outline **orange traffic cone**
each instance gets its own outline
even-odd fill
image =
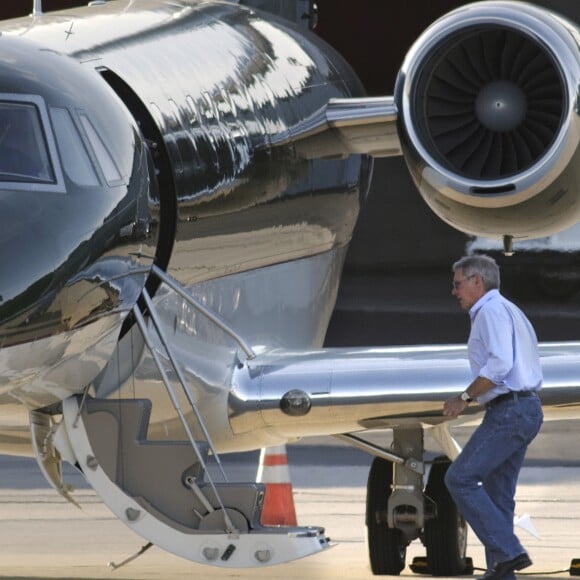
[[[297,520],[287,458],[286,445],[261,449],[259,468],[257,474],[257,482],[265,484],[265,496],[261,519],[262,525],[297,526]]]

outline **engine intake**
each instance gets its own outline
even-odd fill
[[[580,67],[578,32],[574,26],[542,8],[515,2],[483,2],[458,9],[433,24],[418,40],[410,51],[401,70],[396,89],[401,139],[406,159],[417,186],[432,209],[445,221],[466,233],[495,237],[510,235],[516,238],[536,237],[562,229],[579,219],[577,152],[579,134],[578,117],[575,108]]]
[[[535,41],[515,31],[494,27],[472,29],[443,43],[425,63],[423,72],[415,87],[414,114],[416,118],[423,118],[420,128],[423,140],[430,144],[437,160],[448,169],[466,178],[491,180],[504,178],[525,171],[540,159],[552,145],[562,125],[566,102],[562,75],[554,58]]]

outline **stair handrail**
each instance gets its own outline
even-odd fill
[[[191,305],[205,316],[232,338],[234,339],[246,355],[248,360],[254,359],[256,355],[249,344],[245,340],[242,336],[237,333],[224,319],[203,304],[189,293],[175,280],[164,271],[154,264],[151,271],[156,274],[159,279],[183,298]]]
[[[207,468],[205,461],[177,398],[170,380],[149,337],[149,332],[144,318],[138,303],[133,308],[133,314],[143,336],[145,343],[150,351],[174,407],[185,430],[190,443],[214,493],[222,512],[226,529],[230,533],[235,532],[235,528],[229,516],[214,482]],[[180,368],[175,359],[172,351],[167,342],[156,313],[155,308],[147,291],[143,289],[142,296],[147,306],[149,315],[154,325],[159,338],[169,358],[184,392],[193,410],[202,431],[218,465],[223,477],[227,483],[228,479],[220,459],[216,451],[198,408],[190,393]]]

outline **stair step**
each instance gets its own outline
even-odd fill
[[[86,400],[79,415],[80,402],[76,396],[63,402],[64,423],[73,453],[87,480],[115,515],[137,533],[159,547],[192,561],[223,567],[258,567],[290,561],[316,553],[328,547],[329,543],[321,527],[300,527],[262,526],[260,520],[265,486],[254,482],[209,484],[203,481],[203,474],[189,443],[148,441],[146,436],[151,407],[147,400]],[[204,497],[203,503],[185,482],[187,475],[194,479]]]

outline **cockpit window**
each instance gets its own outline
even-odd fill
[[[64,171],[72,181],[81,186],[90,187],[99,185],[99,181],[79,133],[68,110],[59,108],[51,108],[50,113],[54,127],[55,134],[61,156]]]
[[[0,182],[55,183],[55,176],[52,168],[39,112],[34,104],[22,102],[8,102],[0,101]]]
[[[122,180],[121,175],[115,163],[111,154],[103,141],[94,126],[86,115],[81,114],[80,119],[90,144],[94,152],[104,174],[105,178],[109,184],[113,184]]]

